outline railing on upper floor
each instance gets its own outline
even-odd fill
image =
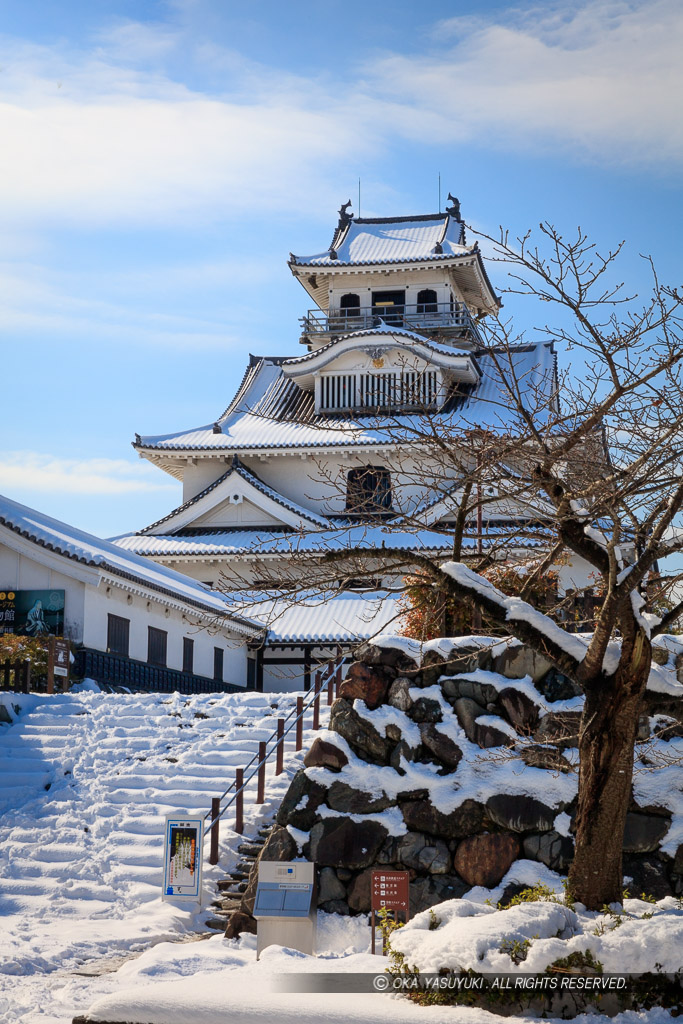
[[[381,323],[421,333],[429,334],[436,332],[452,337],[456,336],[478,344],[482,341],[466,304],[458,302],[418,304],[404,306],[331,308],[328,312],[319,309],[309,310],[300,320],[304,335],[343,334],[379,327]]]

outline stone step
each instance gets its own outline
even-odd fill
[[[223,919],[223,918],[214,917],[212,918],[208,918],[205,922],[205,927],[212,930],[222,932],[225,930],[227,923],[227,917]]]
[[[247,857],[251,857],[254,859],[259,855],[264,845],[264,841],[259,842],[255,841],[248,844],[240,844],[237,848],[237,852],[242,856]]]

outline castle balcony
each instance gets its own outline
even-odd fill
[[[464,303],[436,303],[405,305],[375,305],[368,307],[333,308],[328,312],[318,309],[309,310],[300,320],[302,327],[302,343],[308,343],[313,340],[324,343],[336,336],[379,327],[384,325],[410,331],[440,340],[452,339],[478,346],[482,344],[482,339],[468,309]]]

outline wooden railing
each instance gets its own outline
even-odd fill
[[[8,659],[0,663],[0,690],[29,693],[31,688],[31,664],[30,660],[18,661],[12,662]]]
[[[211,836],[209,859],[210,864],[218,864],[219,822],[229,809],[234,808],[235,822],[234,831],[243,835],[244,827],[244,799],[247,786],[256,778],[256,794],[254,802],[258,806],[265,802],[266,765],[270,759],[275,758],[275,776],[280,775],[284,767],[284,741],[291,732],[295,732],[295,751],[301,751],[303,744],[303,720],[306,712],[312,708],[312,730],[320,729],[320,704],[325,692],[327,705],[331,705],[338,694],[341,683],[344,658],[340,655],[337,659],[316,672],[313,689],[308,701],[304,702],[304,696],[297,696],[296,705],[285,718],[278,718],[276,728],[267,740],[259,742],[258,751],[245,767],[236,769],[234,780],[221,796],[212,799],[210,811],[205,815],[204,837]]]
[[[96,682],[125,686],[135,690],[151,691],[168,693],[177,691],[184,694],[191,694],[212,692],[227,693],[244,692],[244,687],[173,669],[155,666],[118,655],[86,649],[75,650],[74,675],[80,678],[93,678]]]

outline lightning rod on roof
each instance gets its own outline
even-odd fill
[[[358,181],[358,217],[362,216],[361,215],[361,180],[359,176]]]
[[[441,213],[441,176],[439,171],[438,176],[438,212]]]

